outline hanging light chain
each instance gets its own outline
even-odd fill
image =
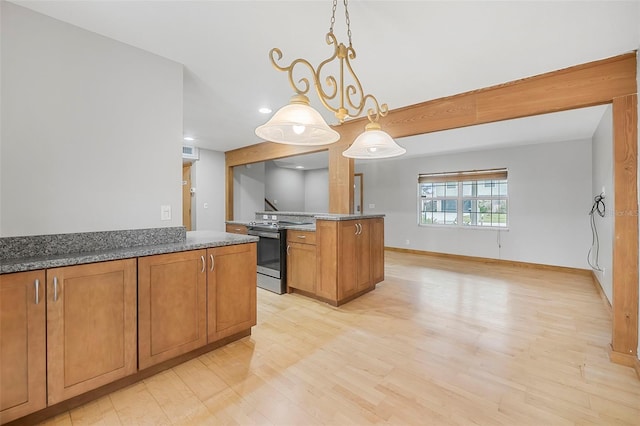
[[[352,35],[350,27],[350,19],[348,9],[348,0],[344,0],[345,12],[345,17],[347,28],[347,33],[349,42],[349,46],[352,47]]]
[[[330,26],[329,33],[333,33],[334,26],[335,22],[335,14],[337,6],[337,0],[333,0],[332,14],[330,22]]]
[[[342,0],[345,8],[345,18],[347,29],[347,34],[349,42],[349,47],[352,47],[352,33],[350,27],[350,18],[348,8],[348,0]],[[335,14],[337,7],[337,0],[333,0],[332,13],[330,22],[330,26],[329,33],[333,33],[334,31],[335,18]]]

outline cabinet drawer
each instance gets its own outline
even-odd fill
[[[247,234],[247,228],[245,225],[231,224],[226,224],[226,232],[230,233],[243,234]]]
[[[316,233],[313,231],[309,231],[287,230],[287,242],[292,243],[298,243],[309,244],[316,245]]]

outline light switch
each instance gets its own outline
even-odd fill
[[[171,220],[171,206],[169,205],[161,205],[161,220],[165,221],[166,220]]]
[[[204,210],[205,209],[208,209],[209,206],[208,203],[205,202],[203,205]]]
[[[375,209],[375,204],[370,204],[368,205],[369,209]]]

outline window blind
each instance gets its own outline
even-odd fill
[[[502,180],[507,179],[507,169],[491,169],[487,170],[483,170],[465,171],[428,174],[418,174],[418,183],[439,182],[449,182],[456,181],[454,182],[477,180]]]

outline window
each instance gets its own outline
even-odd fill
[[[444,225],[474,227],[506,227],[508,223],[508,198],[507,169],[502,169],[448,173],[428,174],[422,174],[418,176],[419,211],[419,225]]]

